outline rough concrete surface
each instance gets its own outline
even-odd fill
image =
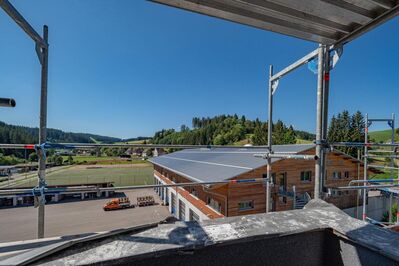
[[[262,265],[298,265],[305,262],[296,259],[305,258],[309,265],[374,265],[396,265],[399,261],[399,234],[352,218],[333,206],[322,201],[313,200],[302,210],[298,210],[265,214],[225,218],[200,222],[178,222],[174,224],[167,224],[139,232],[120,234],[93,241],[76,243],[75,245],[66,244],[39,249],[1,261],[0,265],[24,262],[32,262],[32,258],[40,256],[48,256],[34,262],[38,265],[76,265],[89,264],[114,265],[127,264],[148,265],[157,264],[170,265],[183,264],[189,262],[193,265],[200,265],[212,262],[232,265],[249,263]],[[280,252],[274,257],[272,251]],[[320,249],[310,248],[312,244]],[[252,248],[259,251],[251,253]]]

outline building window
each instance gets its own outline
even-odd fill
[[[190,221],[199,221],[200,219],[199,220],[199,215],[194,212],[194,211],[190,209],[189,211],[189,215]]]
[[[341,172],[335,171],[333,173],[333,179],[341,179]]]
[[[300,180],[303,182],[309,182],[311,181],[312,171],[302,171],[300,176]]]
[[[185,203],[181,200],[179,200],[179,218],[181,221],[185,221],[185,208],[186,210]]]
[[[214,209],[215,210],[219,212],[221,212],[221,204],[217,201],[210,197],[208,197],[207,200],[207,205]]]
[[[347,178],[349,178],[349,171],[345,171],[344,173],[344,177]]]
[[[279,202],[285,204],[287,203],[287,197],[279,196]]]
[[[239,211],[242,211],[254,209],[254,201],[245,201],[243,202],[239,202],[238,205]]]

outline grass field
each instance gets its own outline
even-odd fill
[[[114,186],[144,185],[153,183],[153,168],[151,164],[137,164],[129,165],[123,164],[125,165],[78,165],[62,170],[48,173],[46,176],[47,185],[59,185],[82,184],[101,182],[114,182]],[[29,179],[25,182],[19,183],[16,187],[32,187],[36,186],[37,182],[34,177],[33,179]]]
[[[369,132],[369,135],[370,139],[374,139],[376,143],[377,142],[386,142],[391,140],[391,136],[392,132],[391,130],[383,130],[381,131],[375,131]],[[399,141],[399,135],[397,134],[395,134],[395,142],[398,141]]]
[[[92,156],[84,156],[78,155],[80,156],[73,156],[74,163],[79,163],[92,164],[90,163],[97,164],[140,164],[147,163],[147,162],[140,159],[139,158],[128,161],[128,160],[118,157],[100,156],[102,157]],[[69,156],[61,156],[63,157],[63,161],[66,162]]]

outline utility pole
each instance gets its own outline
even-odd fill
[[[39,145],[46,143],[47,133],[47,92],[48,70],[48,45],[45,47],[41,47],[38,53],[40,59],[41,65],[41,85],[40,108],[40,115],[39,138]],[[38,185],[39,189],[43,189],[46,185],[45,179],[46,163],[46,157],[44,149],[38,149],[39,166],[38,171]],[[44,231],[45,203],[45,196],[41,195],[39,199],[38,214],[38,225],[37,238],[44,238]],[[43,39],[47,45],[48,43],[48,27],[45,25],[43,28]]]

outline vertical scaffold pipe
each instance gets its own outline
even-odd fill
[[[397,206],[398,206],[396,214],[396,224],[399,224],[399,197],[397,200]]]
[[[393,193],[390,192],[389,201],[389,223],[393,222],[392,211],[392,205],[393,197]]]
[[[269,81],[268,108],[268,148],[270,153],[272,153],[272,129],[273,121],[272,117],[273,107],[273,80],[272,82],[271,78],[273,75],[273,67],[274,66],[270,65],[269,70]],[[266,213],[268,213],[270,209],[270,183],[272,179],[271,176],[271,160],[270,156],[268,156],[267,161],[267,172],[266,191]]]
[[[322,140],[327,142],[328,133],[327,135],[328,129],[328,105],[329,101],[330,69],[330,52],[327,46],[324,50],[324,54],[325,58],[324,59],[323,90],[323,99],[322,130]],[[323,189],[325,185],[326,173],[327,175],[326,168],[326,155],[325,149],[323,146],[321,161],[321,170],[320,187],[320,191],[323,196]]]
[[[320,44],[318,50],[319,48],[318,55],[318,65],[317,100],[317,106],[316,129],[316,154],[317,158],[315,166],[315,173],[314,196],[315,200],[320,198],[320,186],[322,174],[323,168],[322,170],[321,163],[322,156],[323,150],[322,143],[323,111],[323,104],[324,70],[325,48],[327,46]]]
[[[395,115],[393,112],[392,115],[391,120],[392,118],[391,125],[391,144],[394,144],[395,142]],[[392,157],[390,161],[390,165],[391,167],[395,167],[395,158]],[[390,172],[390,178],[392,179],[394,178],[393,174],[394,175],[393,169],[391,169]],[[394,154],[395,147],[391,147],[392,154]]]
[[[40,109],[40,115],[39,138],[39,143],[42,144],[46,142],[47,130],[47,91],[48,69],[48,45],[46,48],[42,47],[41,50],[42,55],[41,68],[41,86]],[[45,181],[46,159],[45,154],[40,154],[44,152],[44,149],[39,151],[39,155],[38,184],[39,188],[45,188]],[[44,199],[40,199],[38,209],[38,225],[37,238],[44,238],[44,227],[45,219],[44,221],[45,212]],[[48,27],[45,25],[43,28],[43,37],[46,43],[48,43]]]
[[[367,167],[368,162],[367,159],[368,153],[368,149],[367,145],[368,141],[368,114],[366,114],[365,119],[365,130],[364,128],[365,133],[364,142],[365,142],[364,151],[364,185],[368,184],[366,183],[368,178],[368,170],[367,172],[368,166]],[[362,218],[365,222],[367,216],[366,211],[367,194],[367,190],[365,189],[363,189],[363,205]]]

